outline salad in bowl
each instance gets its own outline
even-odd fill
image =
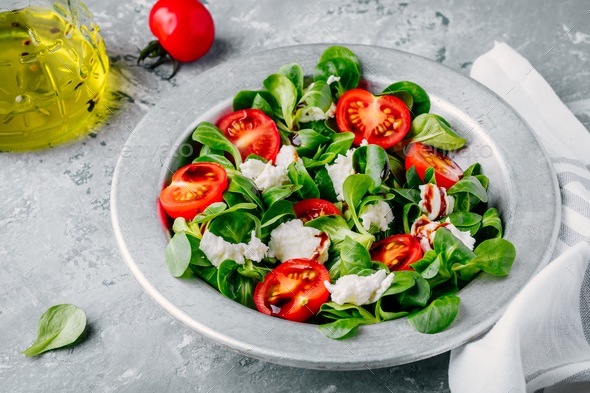
[[[323,335],[339,340],[355,334],[360,326],[406,317],[411,326],[421,333],[439,333],[451,325],[459,313],[460,290],[482,271],[499,277],[508,275],[516,255],[515,247],[503,237],[503,226],[497,208],[488,205],[489,180],[477,161],[462,169],[451,157],[467,143],[442,116],[430,112],[430,97],[422,87],[410,81],[394,81],[380,92],[364,81],[359,60],[350,49],[334,45],[323,52],[309,75],[296,63],[286,64],[262,81],[260,89],[237,91],[230,110],[210,122],[200,122],[191,134],[196,153],[191,162],[177,169],[159,195],[159,205],[170,219],[172,237],[165,251],[168,270],[175,277],[194,275],[230,299],[272,317],[316,324]]]

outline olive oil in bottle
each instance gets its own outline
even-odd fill
[[[105,89],[109,65],[104,43],[97,25],[93,23],[89,12],[83,4],[75,0],[56,0],[52,1],[31,1],[32,6],[18,9],[0,9],[0,151],[19,151],[49,147],[77,137],[88,131],[88,122]]]

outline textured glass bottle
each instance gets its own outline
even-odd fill
[[[87,123],[105,89],[109,65],[104,43],[98,28],[84,4],[76,0],[34,0],[30,1],[8,1],[7,7],[0,9],[0,151],[18,151],[48,147],[76,137],[88,130]]]

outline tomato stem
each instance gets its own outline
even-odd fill
[[[150,64],[146,64],[146,68],[153,70],[159,66],[167,61],[168,59],[172,61],[173,66],[173,70],[171,75],[166,79],[170,79],[174,77],[178,71],[180,66],[179,62],[170,55],[161,45],[158,40],[154,40],[149,42],[145,48],[141,50],[137,62],[138,65],[147,58],[154,59],[158,58],[156,61]]]

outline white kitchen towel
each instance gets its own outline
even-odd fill
[[[496,325],[483,337],[452,351],[449,370],[449,385],[453,393],[590,392],[590,134],[562,102],[543,78],[530,63],[505,43],[496,43],[493,49],[480,57],[473,64],[471,76],[491,89],[513,106],[529,124],[549,154],[559,180],[562,202],[562,221],[554,260],[527,284],[511,304]]]

